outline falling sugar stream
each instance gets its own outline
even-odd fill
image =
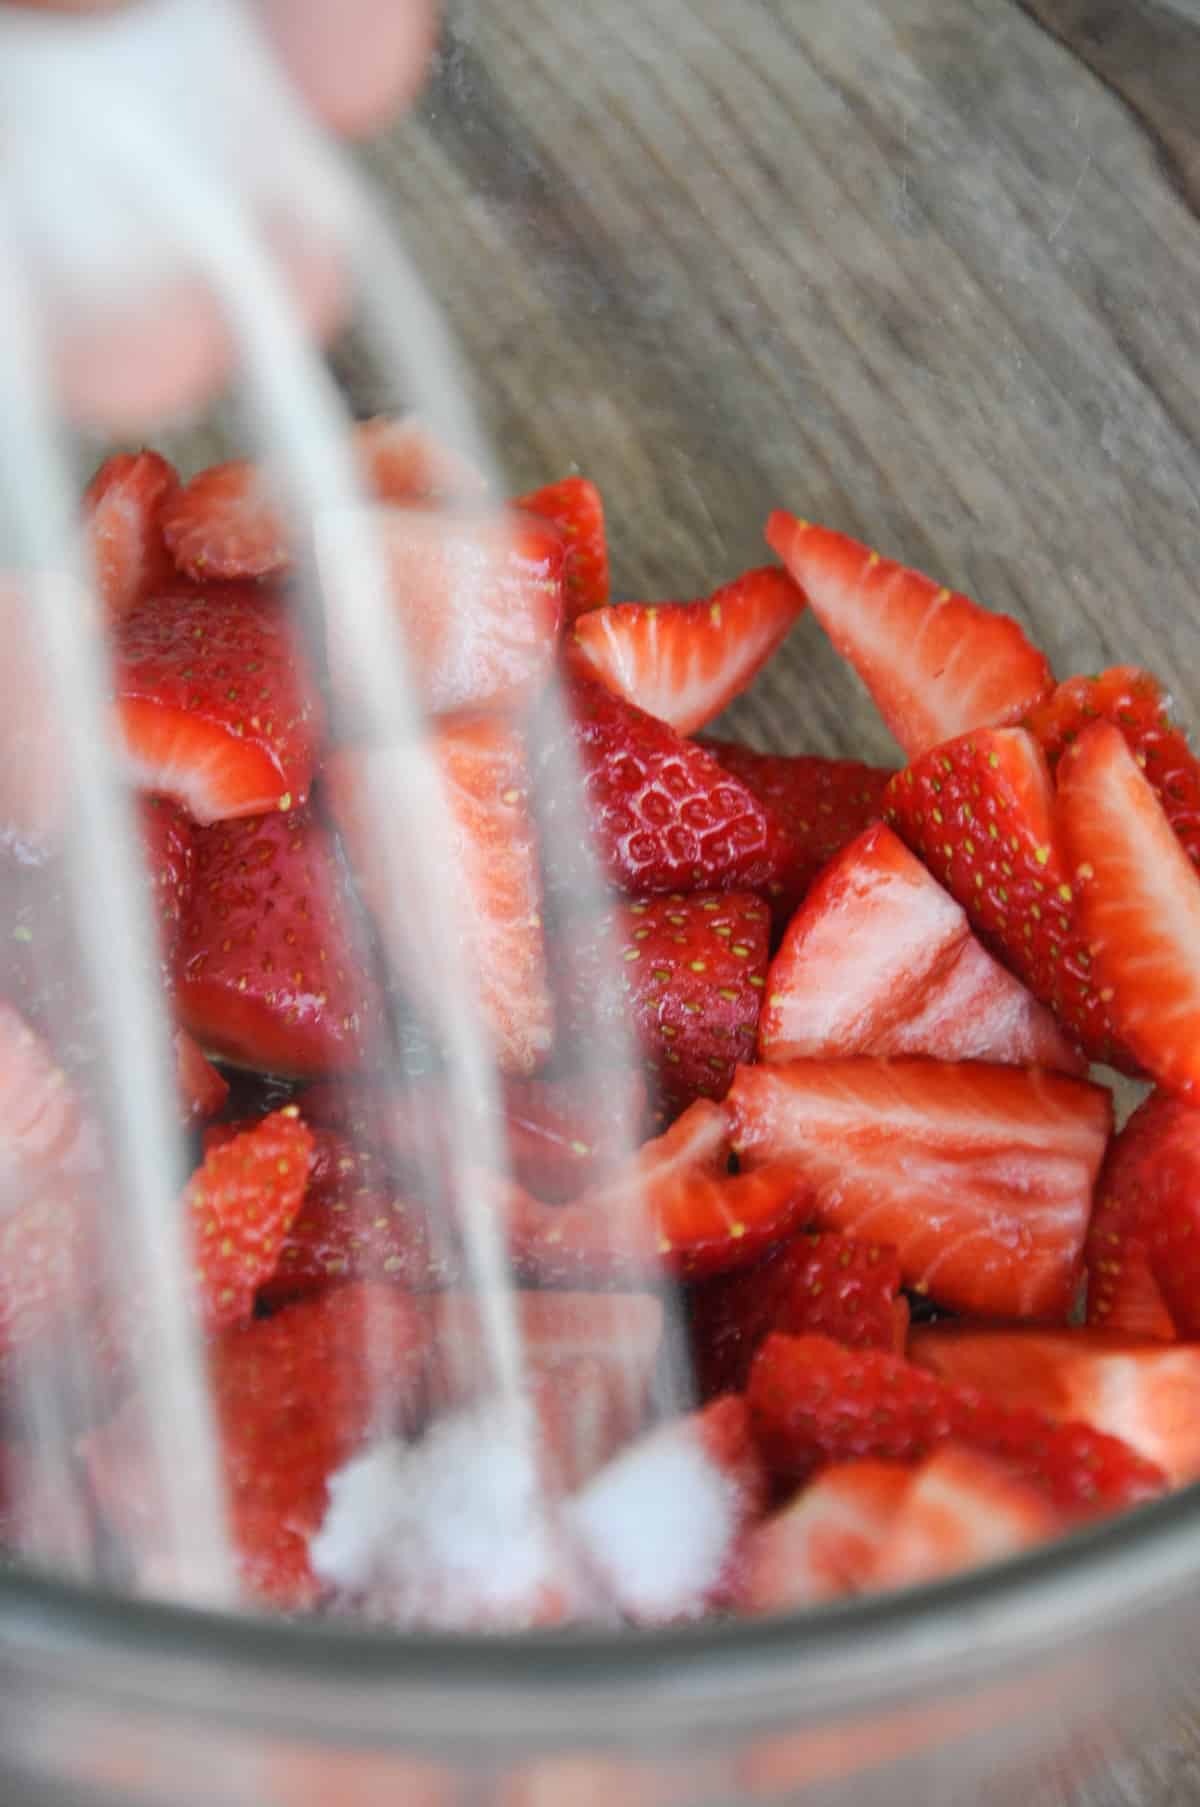
[[[514,1440],[528,1442],[524,1362],[502,1227],[475,1176],[505,1172],[495,1077],[475,1000],[462,980],[461,948],[470,930],[449,847],[442,779],[424,736],[402,641],[389,606],[384,553],[350,447],[342,404],[312,350],[253,216],[253,200],[303,197],[303,216],[288,223],[338,242],[355,274],[387,393],[405,392],[444,443],[490,473],[440,322],[398,246],[346,162],[310,130],[241,9],[212,0],[156,0],[144,10],[144,33],[90,40],[106,59],[54,55],[55,122],[87,146],[105,198],[142,263],[151,245],[160,270],[197,273],[216,298],[241,355],[248,417],[289,508],[298,544],[312,543],[301,583],[312,635],[320,634],[320,609],[347,626],[344,679],[358,738],[374,745],[409,742],[410,809],[398,817],[384,788],[367,799],[394,908],[421,928],[451,1079],[452,1196],[479,1301],[497,1405]],[[155,1001],[132,973],[148,930],[118,796],[93,754],[100,734],[102,686],[61,599],[49,617],[57,693],[71,700],[72,747],[86,812],[75,843],[75,898],[105,898],[105,958],[115,937],[130,952],[99,974],[113,1081],[109,1113],[141,1259],[150,1266],[160,1355],[141,1374],[154,1428],[155,1469],[169,1481],[203,1467],[203,1486],[177,1490],[172,1522],[177,1557],[220,1544],[216,1466],[198,1353],[185,1329],[183,1240],[164,1200],[178,1196],[179,1153],[167,1128],[165,1041]],[[69,542],[68,492],[44,398],[34,386],[17,412],[38,452],[21,487],[33,523],[28,550],[43,564]],[[630,1067],[624,1034],[579,1050],[582,1076],[599,1098],[609,1066]],[[92,219],[82,249],[67,247],[68,280],[95,266],[98,222]],[[599,910],[604,894],[593,862],[580,887],[589,909]],[[557,694],[546,705],[556,740],[566,746]],[[258,195],[235,193],[230,174],[251,178]],[[626,1148],[634,1146],[632,1124],[618,1123]],[[463,615],[479,602],[460,589]],[[431,800],[417,822],[414,796]]]

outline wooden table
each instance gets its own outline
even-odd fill
[[[761,524],[778,503],[851,531],[1032,624],[1062,674],[1140,658],[1168,677],[1184,714],[1200,722],[1200,7],[1151,0],[554,0],[462,0],[420,109],[369,154],[463,348],[483,418],[515,488],[581,469],[601,483],[610,512],[618,594],[693,595],[765,555]],[[811,622],[731,716],[760,745],[896,754]],[[1082,1794],[1051,1785],[1041,1799],[1087,1807],[1183,1807],[1200,1799],[1200,1742],[1184,1713],[1168,1743],[1113,1770]],[[340,365],[360,407],[388,400],[352,348]]]

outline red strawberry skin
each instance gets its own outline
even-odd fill
[[[1138,667],[1114,667],[1094,677],[1074,677],[1062,683],[1028,714],[1024,724],[1039,741],[1052,769],[1085,728],[1097,719],[1109,722],[1123,734],[1192,863],[1200,867],[1200,766],[1183,733],[1171,723],[1168,697],[1156,678]]]
[[[758,1044],[760,1058],[768,1062],[856,1055],[922,1055],[941,1060],[979,1060],[1016,1065],[1042,1065],[1078,1075],[1087,1065],[1060,1031],[1051,1013],[974,939],[965,913],[886,826],[879,824],[867,830],[829,864],[793,918],[768,973]]]
[[[1094,965],[1097,984],[1118,1036],[1157,1083],[1200,1102],[1200,879],[1122,733],[1108,722],[1097,722],[1086,728],[1060,762],[1058,776],[1058,824],[1078,899],[1078,919]]]
[[[695,1279],[748,1264],[774,1242],[792,1233],[808,1218],[810,1193],[790,1162],[767,1164],[752,1173],[729,1174],[729,1123],[720,1105],[698,1099],[664,1134],[643,1145],[624,1169],[565,1206],[549,1207],[512,1187],[505,1196],[492,1180],[489,1193],[504,1213],[512,1263],[519,1273],[540,1285],[585,1287],[610,1285],[614,1280],[644,1284],[666,1273]]]
[[[894,778],[884,799],[887,820],[964,909],[981,941],[1047,1006],[1092,1059],[1136,1072],[1136,1064],[1121,1044],[1078,917],[1076,892],[1060,838],[1050,773],[1037,742],[1022,729],[973,732],[930,752]]]
[[[1200,1108],[1166,1094],[1154,1093],[1142,1103],[1113,1144],[1103,1170],[1085,1252],[1088,1281],[1087,1321],[1091,1326],[1165,1338],[1200,1338]]]
[[[761,1348],[753,1366],[747,1396],[755,1432],[766,1459],[777,1475],[802,1478],[824,1463],[866,1458],[899,1461],[919,1460],[947,1442],[959,1442],[994,1458],[1046,1494],[1054,1505],[1075,1518],[1120,1509],[1155,1497],[1166,1489],[1166,1475],[1119,1440],[1081,1424],[1055,1423],[1038,1411],[998,1405],[972,1387],[951,1387],[893,1354],[878,1350],[849,1350],[823,1337],[772,1335]]]
[[[134,454],[118,454],[107,459],[95,473],[84,494],[83,505],[96,581],[109,620],[118,620],[149,595],[169,584],[174,569],[163,535],[163,514],[179,490],[179,479],[174,467],[157,453],[144,450]]]
[[[1107,1091],[1064,1076],[972,1062],[952,1064],[915,1059],[807,1061],[740,1069],[727,1102],[743,1167],[791,1162],[798,1180],[810,1188],[813,1221],[821,1226],[895,1245],[906,1285],[953,1309],[993,1316],[1063,1319],[1072,1304],[1079,1280],[1093,1189],[1111,1128],[1111,1102]]]
[[[969,730],[1018,722],[1054,685],[1049,665],[1013,619],[987,611],[970,599],[882,556],[849,537],[778,511],[769,519],[766,539],[807,594],[812,609],[838,652],[854,666],[893,735],[910,758]]]
[[[435,1012],[447,1002],[446,991],[465,976],[502,1072],[528,1075],[544,1062],[553,1041],[553,1012],[544,945],[538,841],[529,805],[529,781],[522,737],[488,717],[459,717],[441,722],[431,747],[442,795],[432,792],[421,758],[408,748],[342,749],[329,764],[330,800],[364,897],[392,963],[415,997]],[[423,901],[422,886],[396,894],[386,850],[379,845],[377,811],[406,837],[407,865],[416,867],[430,821],[437,820],[444,837],[437,850],[448,888],[434,907]],[[423,914],[431,906],[439,913],[437,922]]]
[[[897,1350],[897,1333],[908,1315],[899,1298],[901,1280],[899,1264],[894,1249],[831,1233],[795,1236],[771,1250],[752,1267],[706,1281],[692,1290],[689,1306],[695,1373],[702,1398],[744,1390],[756,1350],[770,1332],[823,1334],[849,1347],[873,1347]]]
[[[1057,1420],[1082,1421],[1122,1440],[1165,1471],[1174,1486],[1200,1478],[1200,1415],[1195,1410],[1200,1382],[1200,1349],[1193,1346],[1155,1344],[1086,1329],[1052,1332],[944,1323],[915,1330],[910,1347],[911,1360],[950,1384],[971,1386],[1006,1405],[1034,1408]]]
[[[892,772],[855,761],[759,753],[733,742],[705,737],[700,743],[756,797],[781,827],[785,848],[779,877],[766,887],[778,928],[785,926],[825,864],[881,816],[884,793]]]
[[[551,522],[563,536],[567,547],[563,570],[564,619],[569,624],[586,611],[603,606],[609,601],[609,564],[605,516],[601,493],[589,479],[574,475],[514,499],[513,507]]]
[[[257,1291],[260,1302],[272,1308],[346,1282],[366,1281],[398,1285],[417,1293],[447,1284],[455,1277],[458,1261],[449,1249],[441,1247],[423,1207],[399,1195],[380,1161],[368,1151],[356,1148],[336,1131],[311,1129],[312,1156],[302,1203],[285,1234],[273,1269]],[[209,1152],[226,1144],[239,1133],[237,1125],[219,1125],[205,1133],[204,1148]]]
[[[287,1611],[313,1606],[321,1592],[308,1560],[308,1540],[325,1516],[328,1477],[354,1454],[376,1422],[376,1410],[400,1425],[414,1425],[419,1414],[429,1344],[425,1312],[398,1288],[345,1285],[219,1337],[209,1350],[210,1389],[218,1428],[237,1568],[248,1599]],[[109,1425],[89,1438],[83,1454],[94,1493],[113,1530],[129,1539],[135,1554],[142,1555],[163,1517],[135,1397]],[[386,1376],[385,1401],[380,1397],[379,1376]]]
[[[768,908],[753,892],[699,892],[641,899],[591,922],[578,916],[566,919],[556,951],[560,1043],[567,1049],[582,1046],[602,1049],[605,1030],[630,1030],[654,1076],[659,1096],[669,1110],[676,1113],[697,1097],[723,1097],[739,1061],[752,1056],[765,980],[770,922]]]
[[[702,889],[763,889],[778,878],[784,853],[782,834],[773,817],[741,783],[727,773],[709,753],[591,680],[574,680],[563,698],[573,725],[573,753],[552,729],[541,732],[535,756],[548,868],[547,881],[556,893],[578,891],[588,874],[580,859],[580,809],[577,788],[567,781],[576,760],[582,777],[586,814],[602,869],[616,888],[635,895]]]
[[[194,882],[195,846],[193,826],[184,812],[165,798],[146,797],[139,799],[139,821],[147,873],[151,885],[154,911],[162,939],[164,960],[169,964],[180,937]]]
[[[323,731],[323,710],[280,599],[248,586],[212,585],[198,591],[181,588],[156,595],[139,604],[117,624],[114,649],[118,719],[127,763],[143,787],[172,797],[200,824],[297,806],[306,800]]]
[[[804,608],[804,594],[779,567],[767,566],[748,572],[703,599],[665,604],[622,603],[591,611],[577,622],[569,645],[573,664],[631,703],[687,736],[715,717],[748,686],[778,648]]]
[[[213,825],[195,832],[195,879],[175,962],[176,1000],[182,1022],[204,1047],[237,1064],[302,1078],[359,1067],[379,1049],[384,1006],[370,969],[370,954],[353,909],[328,830],[306,809]]]
[[[257,1290],[274,1272],[287,1233],[305,1197],[314,1138],[292,1105],[209,1151],[189,1183],[184,1201],[190,1227],[203,1326],[210,1335],[249,1322]]]

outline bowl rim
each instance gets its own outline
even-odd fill
[[[318,1740],[369,1734],[387,1743],[443,1745],[452,1714],[456,1750],[604,1735],[618,1720],[623,1743],[645,1731],[659,1737],[700,1725],[715,1732],[827,1718],[831,1706],[850,1714],[908,1696],[932,1674],[950,1688],[976,1688],[980,1679],[1036,1652],[1066,1654],[1115,1619],[1132,1646],[1137,1623],[1183,1602],[1200,1578],[1200,1483],[995,1565],[905,1591],[833,1602],[795,1614],[643,1631],[415,1636],[328,1620],[292,1621],[199,1609],[129,1596],[23,1568],[0,1573],[0,1674],[82,1691],[152,1712],[180,1710],[256,1727],[277,1722],[293,1730],[302,1707],[304,1730]]]

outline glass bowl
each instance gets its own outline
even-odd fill
[[[578,469],[598,481],[608,505],[618,596],[688,597],[766,558],[762,523],[780,505],[846,530],[1023,620],[1062,674],[1138,659],[1172,683],[1183,720],[1195,718],[1200,685],[1193,555],[1200,510],[1200,249],[1185,126],[1171,115],[1187,67],[1200,64],[1200,29],[1181,8],[1129,6],[1107,34],[1075,7],[980,0],[604,0],[584,9],[533,0],[456,5],[419,109],[364,153],[462,346],[480,411],[514,492]],[[0,1799],[222,1807],[382,1807],[495,1801],[507,1807],[724,1802],[1083,1801],[1104,1767],[1153,1750],[1158,1781],[1183,1757],[1171,1718],[1194,1659],[1200,1506],[1190,1491],[1013,1563],[910,1594],[831,1607],[798,1619],[613,1638],[401,1639],[322,1625],[226,1619],[111,1597],[24,1572],[0,1576]],[[760,747],[898,759],[849,672],[806,620],[727,724]],[[391,405],[350,337],[332,355],[355,408],[365,414]],[[190,441],[191,463],[220,449],[220,416]]]

